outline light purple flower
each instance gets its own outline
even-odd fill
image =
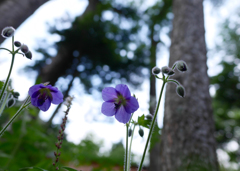
[[[116,86],[116,88],[111,87],[107,87],[103,89],[102,93],[102,97],[105,102],[102,104],[102,108],[101,111],[104,115],[108,116],[112,116],[115,115],[115,117],[118,121],[122,123],[126,123],[128,122],[130,118],[132,113],[136,111],[139,107],[139,105],[137,100],[135,97],[131,96],[131,94],[127,86],[128,85],[120,84]]]
[[[28,93],[31,98],[31,101],[32,105],[37,107],[41,110],[43,111],[47,111],[49,108],[52,102],[54,104],[59,104],[63,102],[63,95],[56,87],[52,87],[51,85],[38,84],[31,87],[30,88]]]

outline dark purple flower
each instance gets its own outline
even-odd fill
[[[38,84],[31,87],[30,88],[28,93],[31,98],[31,101],[32,105],[37,107],[41,110],[43,111],[47,111],[49,108],[52,102],[54,104],[59,104],[63,102],[63,95],[56,87],[52,87],[51,85]]]
[[[102,104],[102,108],[101,111],[104,115],[108,116],[112,116],[115,115],[115,117],[118,121],[122,123],[126,123],[128,122],[130,118],[132,113],[136,111],[139,107],[139,105],[137,100],[135,97],[131,96],[131,94],[127,86],[128,85],[120,84],[116,86],[116,88],[111,87],[107,87],[103,89],[102,93],[102,97],[105,102]]]

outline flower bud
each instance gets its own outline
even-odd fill
[[[184,97],[185,95],[185,90],[183,86],[179,85],[178,85],[176,89],[177,94],[181,97]]]
[[[168,74],[169,76],[173,76],[175,73],[171,68]]]
[[[14,44],[16,47],[20,47],[21,46],[21,42],[17,41],[15,41]]]
[[[128,132],[128,137],[131,137],[132,133],[132,129],[129,129]]]
[[[31,51],[28,51],[25,55],[28,59],[32,59],[32,55]]]
[[[15,29],[12,27],[5,27],[2,31],[2,37],[7,38],[12,37],[14,35]]]
[[[180,72],[184,72],[187,71],[187,66],[185,62],[183,61],[178,61],[177,64],[177,68]]]
[[[22,44],[20,48],[23,53],[26,54],[29,50],[27,45],[23,44]]]
[[[141,137],[145,136],[144,135],[144,132],[142,128],[140,128],[138,132]]]
[[[19,92],[13,92],[13,97],[17,99],[18,99],[19,95],[20,96]]]
[[[12,98],[8,100],[7,105],[8,108],[12,107],[15,103],[15,99],[13,98]]]
[[[146,115],[146,117],[147,120],[152,120],[153,118],[154,117],[150,114]]]
[[[161,71],[162,70],[158,67],[156,65],[153,69],[152,67],[152,74],[155,75],[159,74]]]
[[[163,68],[162,66],[162,71],[164,74],[168,74],[170,72],[170,68],[168,66],[164,66]]]

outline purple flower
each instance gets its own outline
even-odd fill
[[[63,95],[56,87],[52,87],[51,85],[38,84],[31,87],[30,88],[28,93],[31,97],[31,101],[32,105],[37,107],[41,110],[43,111],[47,111],[49,108],[52,102],[54,104],[59,104],[63,102]]]
[[[115,115],[115,117],[119,122],[123,123],[127,123],[129,120],[131,116],[131,113],[135,112],[139,107],[139,105],[137,100],[135,97],[131,96],[130,92],[127,86],[128,85],[120,84],[116,86],[116,88],[111,87],[107,87],[103,89],[102,93],[102,97],[105,102],[102,104],[102,108],[101,111],[104,115],[108,116],[112,116]]]

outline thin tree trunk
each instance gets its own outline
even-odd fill
[[[203,15],[203,0],[173,0],[173,11],[174,15],[172,37],[172,43],[170,49],[170,59],[169,63],[171,67],[176,60],[184,60],[188,65],[188,71],[185,73],[181,73],[177,72],[173,78],[176,79],[185,87],[186,94],[185,98],[180,98],[176,93],[176,85],[171,83],[167,85],[165,101],[164,126],[163,129],[161,145],[161,159],[160,161],[161,171],[219,171],[216,153],[216,145],[214,137],[214,126],[213,115],[211,105],[211,98],[209,94],[209,79],[207,74],[206,57],[206,47],[204,33],[205,35]]]
[[[17,28],[30,16],[43,4],[47,2],[49,0],[0,0],[0,14],[1,18],[0,23],[0,30],[7,26],[12,26],[16,29]],[[0,37],[0,43],[2,43],[5,39],[1,36]]]

